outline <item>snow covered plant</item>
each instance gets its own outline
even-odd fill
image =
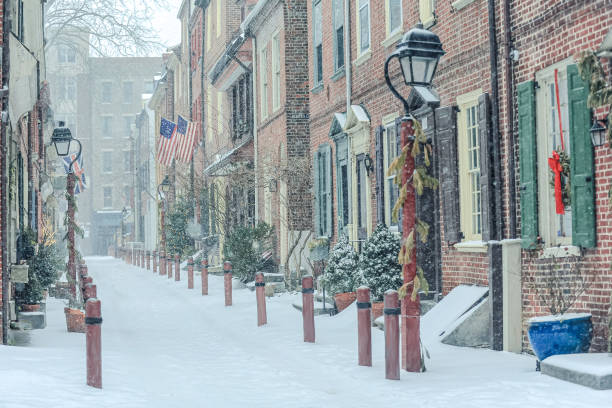
[[[346,236],[342,235],[330,253],[324,274],[321,280],[327,290],[333,294],[349,292],[353,292],[360,283],[360,275],[358,269],[358,256],[356,252]]]
[[[563,315],[570,309],[581,295],[590,287],[591,279],[581,270],[580,265],[577,261],[571,258],[562,258],[562,260],[553,257],[548,260],[543,270],[538,270],[535,274],[527,277],[528,285],[534,290],[540,301],[549,311],[551,315]]]
[[[401,271],[401,266],[398,262],[397,255],[400,249],[400,243],[399,238],[392,233],[385,225],[378,224],[374,232],[367,240],[359,257],[359,262],[360,272],[362,276],[362,283],[370,288],[373,301],[383,301],[383,296],[385,291],[391,289],[396,290],[402,286],[403,282]]]

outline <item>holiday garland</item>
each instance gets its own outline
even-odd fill
[[[393,221],[397,220],[399,212],[402,208],[407,197],[410,182],[418,196],[422,195],[425,188],[438,189],[438,180],[427,173],[431,163],[430,158],[434,149],[430,141],[425,135],[419,122],[413,119],[414,136],[414,143],[408,143],[402,148],[402,152],[391,164],[387,172],[387,177],[394,176],[394,182],[400,189],[398,198],[393,208],[392,213]],[[416,247],[415,234],[423,243],[427,243],[430,225],[420,219],[416,219],[413,230],[409,232],[407,238],[402,241],[398,257],[398,263],[403,266],[411,264],[412,254]],[[406,296],[409,286],[412,285],[411,300],[415,300],[420,289],[427,293],[430,287],[424,276],[424,272],[420,266],[416,265],[417,272],[413,280],[403,284],[398,291],[401,300]],[[421,154],[423,158],[423,165],[416,165],[412,174],[408,178],[405,185],[402,181],[402,172],[409,153],[414,158]]]

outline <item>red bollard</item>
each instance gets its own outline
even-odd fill
[[[304,342],[308,342],[315,343],[314,311],[314,298],[313,279],[312,275],[308,275],[302,278],[302,306],[303,322]]]
[[[140,267],[140,258],[141,260],[140,254],[140,250],[136,249],[135,252],[135,263],[136,267]]]
[[[101,355],[101,326],[102,322],[101,311],[101,303],[99,299],[92,298],[87,300],[86,305],[86,315],[85,319],[86,327],[86,345],[87,385],[98,388],[102,388]]]
[[[225,306],[232,306],[232,265],[230,261],[225,261],[223,266],[224,270],[224,282],[225,302]]]
[[[258,272],[255,277],[256,303],[257,301],[257,318],[258,326],[266,325],[267,321],[266,307],[265,294],[265,285],[264,276],[263,272]]]
[[[173,257],[169,254],[167,254],[166,271],[167,269],[168,278],[171,279],[173,274]]]
[[[87,277],[84,277],[81,283],[81,294],[84,300],[86,300],[85,295],[85,290],[88,284],[92,284],[93,282],[93,278],[89,276],[85,276]]]
[[[83,298],[85,302],[89,299],[93,299],[97,298],[97,286],[92,283],[88,283],[85,285]]]
[[[153,273],[156,273],[157,271],[157,251],[154,250],[152,253],[152,259],[153,269]]]
[[[176,253],[174,257],[175,263],[175,281],[180,281],[180,256],[177,254]]]
[[[201,262],[201,279],[202,295],[208,295],[208,262],[207,258],[203,258]]]
[[[384,316],[385,338],[385,363],[386,379],[396,380],[400,380],[399,349],[399,318],[400,311],[398,295],[397,291],[393,290],[387,290],[384,296]]]
[[[165,275],[166,271],[165,261],[165,253],[162,251],[160,251],[159,256],[159,264],[160,272],[159,270],[160,275]]]
[[[146,268],[147,270],[151,270],[151,253],[150,251],[146,251]]]
[[[193,289],[194,287],[194,277],[193,264],[194,266],[193,258],[189,256],[188,261],[188,289]]]
[[[145,269],[145,251],[143,248],[141,251],[140,249],[141,259],[141,268]]]
[[[358,364],[361,366],[372,366],[372,353],[371,330],[371,312],[370,291],[368,287],[362,286],[357,289],[357,303],[358,337]]]

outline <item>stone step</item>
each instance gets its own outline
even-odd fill
[[[335,305],[326,302],[326,307],[324,308],[323,302],[314,301],[314,314],[316,315],[331,314],[335,312]],[[302,311],[302,305],[301,294],[293,301],[292,305],[296,310]]]
[[[421,316],[423,316],[436,305],[436,302],[432,300],[421,300],[420,304]],[[373,327],[376,327],[384,331],[384,315],[379,317],[373,322]]]
[[[274,293],[278,293],[285,292],[285,286],[284,282],[266,282],[266,285],[267,291],[271,290],[267,288],[272,288]],[[246,286],[249,290],[254,291],[255,291],[255,283],[254,281],[246,284]]]

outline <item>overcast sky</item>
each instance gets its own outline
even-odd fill
[[[172,46],[180,43],[180,22],[177,16],[181,1],[182,0],[168,0],[169,8],[165,10],[159,9],[153,21],[154,26],[158,28],[161,41],[167,45],[165,46]]]

